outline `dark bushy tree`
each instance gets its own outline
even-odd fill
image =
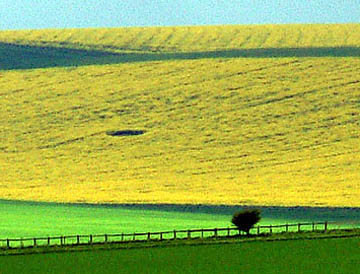
[[[235,226],[237,226],[240,231],[244,231],[248,235],[250,234],[250,230],[255,224],[259,222],[261,218],[260,215],[260,210],[256,209],[247,209],[242,211],[234,213],[234,214],[231,221]]]

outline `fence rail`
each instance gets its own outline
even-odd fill
[[[237,227],[228,227],[226,228],[196,229],[164,231],[154,232],[132,233],[104,234],[76,235],[49,237],[21,238],[16,238],[0,239],[0,248],[19,248],[43,246],[55,246],[76,245],[87,244],[85,245],[96,244],[121,243],[137,241],[156,240],[194,239],[197,238],[222,237],[229,237],[243,234]],[[307,223],[302,223],[278,225],[254,226],[250,232],[258,235],[285,232],[316,231],[328,231],[329,222],[311,222]]]

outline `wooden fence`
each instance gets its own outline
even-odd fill
[[[43,246],[55,246],[78,245],[104,244],[111,243],[123,243],[136,241],[165,240],[188,239],[219,237],[229,237],[244,234],[235,227],[229,227],[227,228],[197,229],[165,231],[159,232],[133,233],[108,234],[94,235],[77,235],[67,236],[47,237],[4,239],[0,239],[0,248],[19,248]],[[251,229],[251,234],[255,234],[259,235],[286,232],[317,231],[324,231],[328,230],[329,222],[312,222],[310,223],[302,223],[278,225],[256,226]]]

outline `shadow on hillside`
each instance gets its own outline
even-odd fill
[[[214,214],[228,215],[230,216],[237,211],[245,209],[254,208],[260,209],[262,217],[266,218],[284,220],[289,219],[293,220],[295,219],[304,220],[329,221],[346,222],[350,223],[355,221],[359,224],[360,216],[360,208],[342,207],[309,207],[299,206],[293,207],[271,206],[237,206],[215,205],[186,205],[164,204],[123,204],[121,205],[102,205],[104,206],[114,207],[118,206],[122,208],[131,209],[152,210],[156,210],[174,212],[193,212],[197,213]],[[97,206],[102,206],[100,205],[94,205]]]
[[[293,57],[360,57],[360,47],[335,47],[313,48],[277,48],[255,49],[238,49],[217,51],[172,53],[170,52],[131,52],[115,53],[98,50],[72,49],[70,48],[30,46],[5,43],[0,43],[0,70],[27,69],[57,67],[65,67],[89,65],[112,64],[135,62],[172,60],[187,60],[209,58],[270,58]]]
[[[23,205],[28,206],[32,205],[35,206],[39,205],[52,206],[65,205],[77,207],[100,208],[115,208],[131,210],[147,210],[158,211],[192,213],[200,213],[216,215],[227,215],[232,216],[237,211],[252,208],[257,208],[261,210],[261,216],[264,218],[284,220],[299,220],[304,221],[308,220],[315,221],[330,221],[341,222],[349,224],[353,223],[360,224],[360,207],[332,207],[316,206],[312,207],[302,206],[287,207],[283,206],[252,206],[208,205],[200,204],[196,205],[186,204],[182,205],[176,204],[102,204],[80,203],[57,203],[22,201],[8,200],[0,199],[0,205],[15,205],[20,207]]]

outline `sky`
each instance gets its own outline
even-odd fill
[[[300,23],[360,23],[360,0],[221,0],[167,0],[46,0],[0,0],[0,30],[21,29],[68,28],[109,27],[148,26],[208,25],[249,24],[277,24]]]

